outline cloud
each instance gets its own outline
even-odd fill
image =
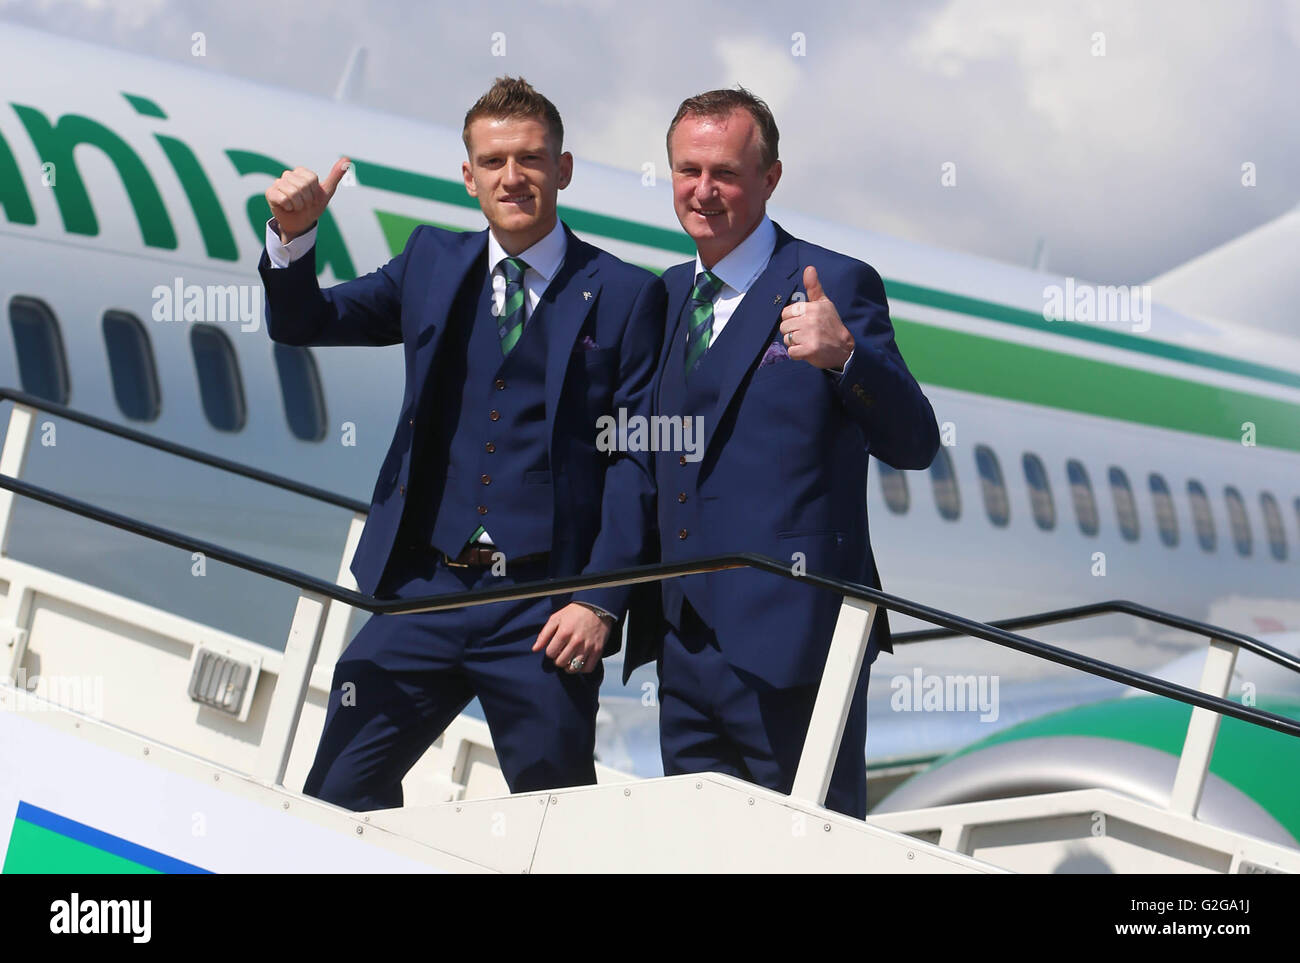
[[[1262,1],[1246,6],[1161,0],[1098,0],[1050,5],[1024,0],[927,0],[917,3],[784,4],[775,0],[723,0],[704,6],[682,0],[631,6],[599,0],[551,0],[539,5],[504,0],[489,7],[282,0],[269,28],[262,8],[246,1],[210,5],[194,0],[157,0],[110,6],[103,0],[0,0],[3,16],[34,26],[191,65],[190,34],[202,29],[208,37],[207,69],[329,97],[355,44],[369,47],[368,83],[361,104],[457,128],[468,105],[500,73],[524,74],[562,108],[569,145],[580,157],[631,169],[663,161],[663,131],[683,96],[739,81],[769,101],[779,122],[785,171],[776,200],[785,208],[1026,264],[1039,237],[1047,237],[1053,270],[1113,283],[1143,280],[1276,216],[1300,201],[1300,126],[1292,100],[1300,81],[1300,4]],[[1245,189],[1239,175],[1244,162],[1256,164],[1259,185]],[[956,164],[957,187],[939,184],[944,162]],[[493,57],[492,35],[505,34],[508,56]],[[806,56],[795,56],[791,36],[805,37]],[[1104,35],[1105,56],[1095,56],[1097,34]]]
[[[801,80],[801,71],[791,53],[791,44],[780,44],[768,38],[752,36],[728,37],[720,37],[716,42],[716,49],[720,80],[718,86],[757,85],[761,81],[761,96],[777,117],[794,106],[793,102]]]

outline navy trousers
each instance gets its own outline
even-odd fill
[[[724,659],[712,630],[702,622],[689,602],[683,603],[681,632],[666,623],[664,648],[659,664],[660,741],[665,775],[717,771],[787,794],[792,787],[817,693],[817,685],[776,690],[738,672]],[[866,814],[865,740],[866,736],[866,693],[870,664],[863,666],[850,711],[825,804],[827,808],[862,820]]]
[[[513,793],[594,783],[595,719],[603,665],[584,675],[559,670],[543,653],[530,650],[551,612],[550,600],[542,597],[434,613],[372,616],[341,656],[333,676],[324,729],[304,793],[358,812],[402,806],[401,779],[473,697],[479,697],[505,779]],[[489,567],[453,568],[431,558],[421,576],[410,578],[392,591],[400,598],[449,593],[535,581],[546,577],[545,564],[509,565],[505,576],[493,576]]]

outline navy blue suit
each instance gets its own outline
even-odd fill
[[[402,253],[374,273],[321,291],[311,256],[274,269],[264,252],[259,268],[267,292],[269,333],[279,343],[316,346],[404,344],[406,366],[405,392],[392,443],[380,469],[367,522],[351,566],[361,590],[378,596],[409,597],[620,568],[652,561],[653,478],[646,454],[597,450],[597,420],[625,408],[629,415],[648,416],[662,333],[664,291],[659,279],[567,234],[565,258],[508,356],[504,357],[490,305],[486,231],[463,234],[422,225],[412,233]],[[593,782],[594,719],[601,669],[584,675],[561,672],[543,654],[528,651],[549,615],[574,599],[594,604],[618,616],[606,654],[618,645],[630,589],[609,588],[450,612],[371,618],[336,666],[324,733],[305,791],[356,810],[401,806],[400,778],[475,694],[482,704],[512,792]],[[480,523],[505,555],[508,575],[498,579],[487,570],[447,568],[440,555],[457,555]],[[509,560],[549,552],[536,564]]]
[[[669,302],[655,413],[703,417],[705,443],[700,461],[660,453],[655,460],[662,559],[672,561],[749,551],[794,564],[801,557],[807,571],[881,587],[868,536],[865,491],[869,454],[899,469],[928,468],[939,446],[936,416],[895,346],[882,280],[869,265],[792,237],[778,226],[771,259],[692,374],[684,374],[687,297],[694,282],[694,261],[664,273]],[[657,657],[660,670],[661,739],[666,772],[723,771],[788,792],[842,600],[837,594],[753,570],[730,570],[664,582],[661,619],[634,619],[624,671]],[[840,378],[784,354],[779,329],[781,311],[803,290],[802,271],[815,265],[822,285],[855,340],[854,355]],[[865,815],[865,667],[827,805],[854,815]],[[871,633],[865,666],[890,646],[887,613],[879,610]]]

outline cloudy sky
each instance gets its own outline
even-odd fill
[[[785,173],[776,198],[782,206],[904,237],[1027,265],[1042,237],[1051,270],[1116,284],[1147,279],[1292,209],[1300,198],[1300,0],[1078,0],[947,0],[804,2],[552,0],[466,4],[348,0],[226,0],[0,0],[0,19],[189,65],[192,33],[207,35],[206,68],[313,94],[332,96],[353,47],[364,44],[370,56],[359,103],[457,128],[466,108],[499,73],[523,74],[558,104],[566,122],[567,146],[582,158],[630,168],[664,160],[663,131],[681,98],[701,90],[742,83],[769,101],[779,122]],[[956,187],[941,185],[945,164],[955,165]],[[1256,186],[1243,186],[1243,164],[1254,164]]]

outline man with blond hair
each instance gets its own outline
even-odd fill
[[[273,214],[260,267],[268,298],[268,328],[274,341],[298,345],[404,345],[406,393],[352,567],[362,591],[392,598],[453,593],[620,568],[650,561],[646,528],[653,516],[653,485],[645,453],[598,450],[597,422],[620,411],[647,418],[662,329],[664,292],[659,279],[578,239],[557,217],[557,192],[569,185],[573,167],[557,108],[522,79],[501,78],[465,115],[463,181],[488,220],[487,230],[461,233],[422,224],[411,234],[402,253],[371,274],[321,291],[312,255],[315,226],[349,164],[342,157],[322,181],[306,168],[286,171],[266,193]],[[507,784],[516,792],[592,783],[595,719],[603,656],[618,647],[629,589],[605,588],[434,613],[373,616],[336,664],[320,747],[303,791],[356,811],[400,807],[402,777],[474,696],[480,700]]]

